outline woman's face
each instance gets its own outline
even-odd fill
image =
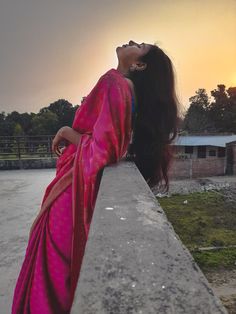
[[[128,44],[125,44],[121,46],[118,46],[116,49],[117,56],[120,64],[122,64],[126,66],[131,66],[129,65],[133,64],[137,63],[140,58],[141,57],[147,53],[151,47],[151,45],[143,43],[141,44],[139,44],[131,40],[130,40]]]

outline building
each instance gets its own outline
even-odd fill
[[[233,163],[232,159],[235,154],[234,149],[235,151],[236,135],[189,135],[187,136],[177,136],[174,142],[172,143],[175,157],[171,166],[170,173],[169,172],[170,177],[175,179],[182,178],[186,178],[221,175],[228,174],[236,174],[233,170],[234,168]]]

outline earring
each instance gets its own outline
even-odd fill
[[[129,69],[131,70],[129,71],[134,71],[138,68],[136,66],[132,65],[131,65]]]

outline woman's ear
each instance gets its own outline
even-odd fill
[[[142,71],[146,69],[147,65],[146,63],[142,63],[138,62],[139,63],[132,64],[130,68],[130,71]]]
[[[147,65],[146,63],[138,63],[137,65],[137,69],[138,71],[142,71],[146,69]]]

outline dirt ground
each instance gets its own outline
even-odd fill
[[[227,309],[229,313],[236,313],[236,269],[232,270],[228,270],[222,269],[223,270],[218,270],[213,272],[209,271],[204,273],[206,277],[211,285],[215,293],[215,294],[219,296],[222,302]]]
[[[161,193],[157,187],[152,188],[152,190],[155,195],[159,193],[165,196],[169,196],[173,194],[185,194],[210,190],[215,190],[219,191],[223,190],[228,196],[234,198],[236,202],[236,176],[230,175],[232,176],[218,176],[206,177],[191,179],[174,180],[170,180],[169,189],[169,193]]]

